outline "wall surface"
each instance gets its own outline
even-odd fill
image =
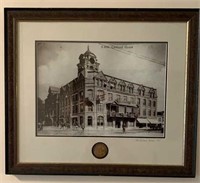
[[[199,169],[200,161],[199,156],[200,150],[200,144],[199,146],[200,139],[200,120],[199,118],[198,133],[197,162],[197,169],[196,178],[192,179],[174,178],[158,178],[136,177],[106,177],[100,176],[98,177],[88,176],[27,176],[19,175],[21,176],[5,175],[5,140],[4,133],[5,135],[4,114],[4,56],[4,51],[3,47],[4,41],[4,23],[3,12],[4,7],[63,7],[71,8],[78,7],[102,7],[131,8],[200,8],[200,0],[136,0],[74,0],[42,0],[6,0],[4,1],[0,0],[0,183],[50,183],[61,183],[63,182],[68,183],[72,182],[73,183],[87,182],[88,183],[99,183],[103,182],[110,183],[137,183],[156,183],[160,182],[165,183],[200,183],[200,167]],[[199,110],[200,113],[200,107]]]

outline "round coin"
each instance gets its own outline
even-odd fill
[[[106,144],[102,142],[97,142],[99,143],[94,144],[92,148],[92,152],[93,156],[99,159],[102,159],[106,157],[108,153],[108,148]]]

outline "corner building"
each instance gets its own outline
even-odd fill
[[[121,128],[122,126],[129,127],[138,127],[137,123],[141,124],[147,122],[144,120],[156,120],[157,116],[157,90],[151,87],[146,86],[128,81],[108,75],[99,70],[100,62],[99,64],[95,54],[90,51],[88,46],[87,51],[79,56],[79,63],[77,64],[78,70],[78,74],[76,78],[64,86],[60,88],[59,99],[59,116],[58,121],[54,122],[56,124],[65,123],[68,127],[95,128]]]

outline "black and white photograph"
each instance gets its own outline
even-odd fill
[[[57,137],[61,136],[86,137],[126,137],[149,138],[164,138],[166,129],[166,119],[165,121],[166,109],[167,66],[168,42],[97,42],[41,41],[37,40],[35,44],[36,70],[36,136],[53,136]]]

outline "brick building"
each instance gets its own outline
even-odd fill
[[[48,91],[48,95],[46,99],[45,100],[45,125],[54,125],[54,126],[58,125],[59,119],[59,97],[60,89],[56,87],[50,86]]]
[[[77,77],[59,89],[54,87],[50,87],[48,96],[45,101],[46,117],[51,119],[53,124],[58,124],[63,123],[70,127],[95,128],[101,128],[103,129],[108,127],[113,128],[120,128],[124,125],[127,127],[139,127],[147,125],[147,123],[155,123],[157,118],[157,90],[154,88],[135,83],[108,75],[99,70],[100,63],[98,63],[96,55],[90,51],[88,46],[87,51],[79,56],[79,63],[77,64],[78,70]]]

